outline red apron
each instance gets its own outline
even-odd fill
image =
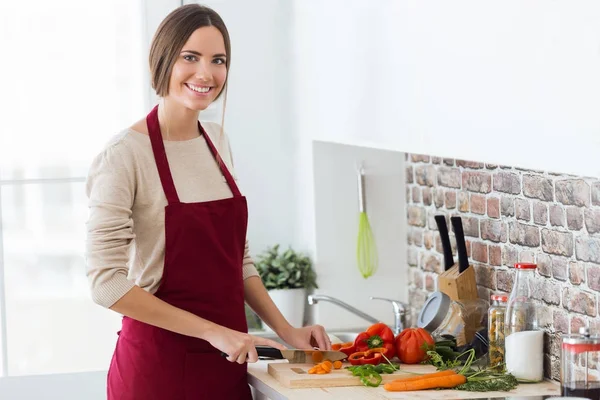
[[[156,106],[149,114],[146,119],[158,172],[168,203],[165,209],[165,253],[164,270],[161,284],[155,295],[170,304],[213,322],[241,332],[247,332],[242,271],[247,225],[247,205],[225,164],[220,167],[233,194],[232,198],[196,203],[180,203],[172,178],[159,126]],[[247,381],[247,365],[229,362],[207,341],[182,335],[125,317],[108,373],[108,400],[199,400],[208,399],[247,400],[252,398]],[[209,137],[198,122],[200,130],[216,160],[218,153]]]

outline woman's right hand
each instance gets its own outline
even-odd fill
[[[216,324],[213,328],[208,330],[204,335],[203,339],[209,342],[214,347],[228,355],[227,360],[231,362],[235,362],[242,364],[246,362],[253,363],[258,361],[258,357],[255,346],[262,345],[273,347],[284,351],[286,347],[279,343],[269,339],[250,335],[246,333],[239,332]]]

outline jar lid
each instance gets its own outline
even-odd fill
[[[585,327],[581,327],[579,330],[579,334],[563,335],[562,340],[562,348],[567,351],[576,353],[591,352],[600,352],[600,336],[590,336],[589,328]]]
[[[531,263],[517,263],[513,266],[517,269],[535,269],[537,268],[537,264]]]
[[[491,300],[494,301],[507,302],[508,300],[508,296],[505,294],[492,294],[491,296]]]
[[[438,291],[431,294],[427,299],[418,317],[417,326],[424,329],[429,332],[432,332],[443,322],[447,315],[450,307],[451,301],[450,297],[443,293]]]

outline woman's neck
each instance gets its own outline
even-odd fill
[[[158,114],[160,127],[163,139],[173,141],[183,141],[199,137],[198,122],[199,111],[195,111],[182,106],[173,101],[167,99],[163,99],[159,105]]]

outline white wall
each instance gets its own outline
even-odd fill
[[[294,245],[295,226],[294,213],[296,202],[293,170],[296,156],[293,149],[294,138],[290,104],[292,94],[290,90],[291,79],[288,53],[290,49],[290,36],[291,2],[274,0],[235,1],[209,0],[200,2],[214,9],[222,16],[228,28],[232,44],[232,65],[230,70],[228,96],[225,115],[225,127],[231,142],[236,170],[243,194],[247,196],[249,209],[248,237],[252,254],[258,254],[267,247],[279,242],[282,246]],[[222,104],[202,114],[200,118],[221,122]]]
[[[297,53],[294,62],[298,113],[308,118],[299,122],[303,131],[321,139],[376,147],[483,161],[585,175],[600,176],[600,165],[595,161],[600,145],[600,56],[600,4],[596,1],[577,1],[511,0],[499,2],[468,0],[445,1],[385,0],[366,2],[358,0],[295,1],[295,36]],[[362,129],[365,121],[374,122],[370,129]]]
[[[406,238],[406,217],[404,153],[321,142],[314,142],[313,157],[315,204],[315,245],[319,288],[315,293],[333,296],[390,325],[394,323],[392,304],[376,300],[369,300],[370,296],[385,297],[408,303],[408,272]],[[366,210],[372,230],[379,259],[378,269],[370,278],[364,279],[358,270],[356,258],[359,214],[358,205],[358,191],[356,165],[361,161],[365,170],[365,196]],[[320,302],[312,307],[314,321],[330,328],[343,329],[366,328],[369,322],[328,302]]]

